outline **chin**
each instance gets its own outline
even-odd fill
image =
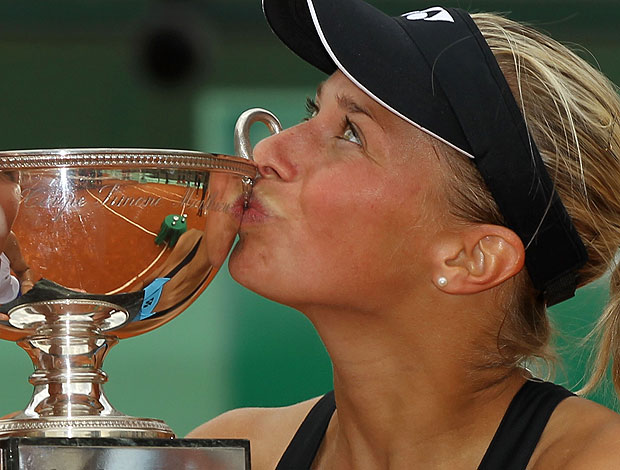
[[[261,296],[278,303],[286,305],[293,306],[290,298],[281,294],[288,293],[295,291],[290,286],[282,285],[282,282],[286,283],[286,277],[281,269],[276,268],[275,271],[270,270],[271,265],[266,264],[264,256],[257,255],[256,251],[246,249],[242,238],[233,249],[229,259],[228,266],[229,272],[232,278],[241,285],[253,292]]]
[[[235,281],[246,287],[248,287],[244,281],[245,278],[248,277],[248,271],[247,266],[245,266],[242,258],[244,257],[242,253],[243,249],[243,240],[239,240],[233,248],[228,261],[228,269],[231,276]]]
[[[229,273],[234,280],[243,286],[261,295],[265,296],[265,286],[268,282],[268,276],[263,271],[265,267],[263,261],[257,256],[255,251],[250,250],[246,248],[244,240],[242,236],[233,249],[229,258],[228,265]]]

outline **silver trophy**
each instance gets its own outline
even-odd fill
[[[249,128],[256,120],[266,123],[273,134],[281,129],[274,115],[256,108],[241,115],[235,129],[235,144],[239,157],[173,150],[126,149],[73,149],[0,152],[0,242],[4,248],[0,258],[0,338],[17,342],[31,357],[35,369],[29,380],[35,390],[26,408],[13,418],[0,420],[0,469],[44,469],[61,468],[66,470],[134,468],[147,469],[179,468],[228,469],[249,469],[249,444],[244,441],[213,441],[176,439],[171,429],[160,419],[128,417],[115,409],[104,395],[103,385],[108,379],[101,366],[108,350],[120,340],[156,329],[180,314],[202,293],[225,260],[235,238],[257,168],[250,159]]]

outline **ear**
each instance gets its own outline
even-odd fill
[[[435,265],[437,269],[433,281],[438,288],[447,293],[458,294],[471,294],[481,292],[494,287],[514,276],[522,270],[525,258],[525,250],[521,239],[511,230],[502,226],[486,224],[482,224],[466,228],[450,237],[450,241],[436,252],[437,257]],[[442,282],[437,281],[443,277]]]

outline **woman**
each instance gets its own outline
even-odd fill
[[[264,0],[264,11],[275,33],[296,53],[331,76],[319,88],[307,121],[259,143],[254,154],[260,173],[229,266],[234,279],[262,295],[301,310],[315,325],[333,361],[334,393],[283,409],[244,409],[227,413],[193,431],[192,437],[250,438],[254,469],[603,469],[620,468],[620,418],[610,410],[534,378],[525,365],[548,357],[550,330],[545,310],[615,266],[614,255],[620,243],[620,123],[620,103],[612,85],[590,66],[550,38],[490,13],[470,16],[461,10],[436,7],[391,18],[358,0]],[[612,273],[612,302],[602,321],[607,332],[593,385],[604,372],[609,357],[620,354],[618,342],[620,273]],[[618,361],[613,362],[616,385],[620,384]]]

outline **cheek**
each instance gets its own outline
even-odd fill
[[[316,246],[316,252],[326,252],[328,257],[337,258],[352,256],[378,258],[394,249],[394,245],[401,244],[405,234],[411,235],[411,227],[418,225],[422,212],[423,187],[419,181],[408,178],[394,177],[382,171],[362,167],[358,170],[349,168],[347,172],[336,175],[327,175],[323,178],[314,178],[303,188],[300,207],[305,225],[302,229],[308,235],[308,242]]]

